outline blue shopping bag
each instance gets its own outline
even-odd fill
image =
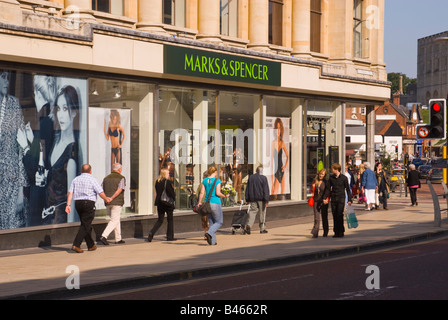
[[[348,206],[347,207],[346,218],[347,224],[349,229],[356,228],[358,227],[358,221],[355,212],[354,208],[350,205]]]

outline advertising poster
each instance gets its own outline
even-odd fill
[[[267,132],[266,145],[267,153],[270,157],[269,166],[264,168],[263,174],[267,176],[271,195],[276,199],[277,195],[283,195],[290,194],[290,163],[289,159],[290,147],[290,118],[274,117],[266,117],[266,126]]]
[[[80,173],[80,169],[86,158],[86,94],[87,79],[82,79],[4,70],[0,70],[0,229],[8,229],[80,221],[75,209],[69,216],[65,212],[68,189],[73,179]]]
[[[122,164],[122,170],[121,174],[126,178],[125,201],[124,207],[130,207],[130,171],[131,167],[130,158],[130,141],[131,119],[131,110],[127,109],[99,108],[89,108],[89,162],[92,167],[92,174],[100,184],[105,177],[111,173],[112,164],[116,162]],[[98,197],[96,204],[96,209],[105,209],[104,201]]]

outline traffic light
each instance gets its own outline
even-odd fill
[[[446,99],[433,99],[429,101],[429,124],[416,125],[417,133],[417,139],[446,139]]]
[[[430,119],[430,131],[429,135],[430,135],[432,139],[446,139],[446,99],[435,99],[430,101],[430,105],[429,103],[430,109],[429,113]]]

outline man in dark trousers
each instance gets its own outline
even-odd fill
[[[95,205],[98,195],[108,203],[112,200],[105,195],[103,188],[101,186],[91,174],[92,170],[90,164],[83,164],[81,171],[81,175],[77,176],[72,182],[69,191],[67,199],[67,205],[65,210],[68,215],[71,211],[70,205],[73,198],[75,201],[75,207],[81,220],[81,224],[73,243],[72,250],[78,253],[82,253],[83,251],[80,247],[83,240],[85,240],[89,251],[95,251],[97,248],[91,234],[92,228],[92,224],[95,214]]]
[[[330,194],[331,198],[331,206],[333,218],[333,224],[334,238],[344,237],[345,228],[344,227],[344,213],[346,196],[347,194],[347,204],[351,206],[352,198],[347,177],[343,174],[341,174],[341,164],[336,163],[331,166],[332,175],[330,175],[329,184],[329,188],[327,188],[323,197],[325,200]]]
[[[124,204],[125,177],[121,175],[122,167],[120,163],[114,163],[112,166],[112,173],[105,177],[102,185],[105,193],[107,197],[110,197],[111,201],[106,205],[107,213],[111,220],[109,222],[102,234],[100,241],[105,245],[109,245],[107,239],[110,233],[114,230],[115,238],[115,243],[118,244],[125,243],[121,236],[121,224],[120,220],[122,208]]]
[[[260,233],[267,233],[266,226],[266,208],[269,202],[269,189],[268,182],[266,177],[262,175],[262,166],[258,166],[255,174],[251,175],[248,180],[246,188],[245,195],[246,202],[250,205],[248,221],[245,227],[246,234],[250,234],[252,225],[253,227],[257,213],[260,212],[259,223],[260,229]]]

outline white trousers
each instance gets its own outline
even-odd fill
[[[121,226],[120,221],[122,206],[111,205],[107,205],[106,207],[108,216],[110,217],[110,221],[105,229],[101,235],[107,239],[107,238],[112,231],[114,231],[115,237],[115,241],[117,242],[121,240],[122,240],[121,235]]]

